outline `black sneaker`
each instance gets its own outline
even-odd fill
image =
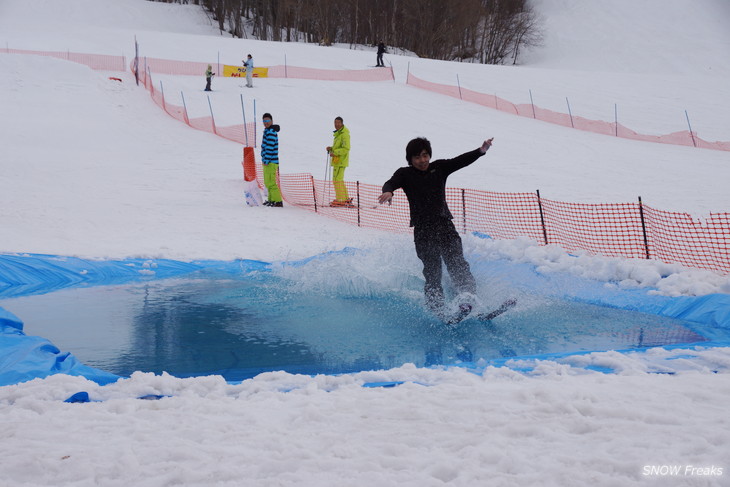
[[[271,202],[270,206],[275,207],[283,207],[283,202],[279,201],[280,202]]]
[[[264,201],[263,204],[265,206],[271,206],[272,204],[272,202],[268,200],[266,201]]]

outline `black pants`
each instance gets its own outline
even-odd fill
[[[451,220],[442,219],[414,226],[414,241],[417,255],[423,263],[423,273],[425,280],[424,292],[427,306],[435,310],[444,305],[444,295],[441,281],[442,277],[442,260],[445,264],[457,293],[467,293],[476,294],[476,283],[469,266],[463,255],[462,241]]]
[[[212,78],[210,77],[206,77],[206,86],[205,91],[211,91],[211,82]]]
[[[384,67],[383,59],[383,55],[382,53],[378,53],[377,56],[377,67]]]

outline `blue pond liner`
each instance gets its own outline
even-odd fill
[[[465,322],[462,328],[443,333],[443,327],[422,310],[421,305],[404,298],[350,297],[332,302],[288,292],[285,283],[278,282],[271,276],[269,263],[248,260],[183,262],[161,259],[132,259],[113,261],[96,261],[47,255],[0,255],[0,300],[52,293],[63,300],[62,290],[92,291],[99,286],[122,286],[134,293],[141,289],[151,295],[163,292],[166,281],[174,291],[174,309],[189,311],[193,324],[205,317],[218,321],[229,315],[245,324],[246,329],[230,331],[231,324],[192,328],[186,331],[188,337],[166,353],[180,360],[180,368],[172,375],[189,376],[217,373],[234,382],[271,370],[286,370],[293,373],[343,373],[402,365],[401,357],[415,356],[413,362],[420,366],[463,364],[467,366],[483,356],[478,342],[473,350],[464,344],[489,334],[482,324]],[[473,266],[476,274],[498,275],[512,283],[525,296],[548,296],[546,308],[537,307],[537,314],[567,314],[585,317],[612,309],[627,316],[623,310],[682,320],[680,324],[662,324],[663,335],[652,334],[652,324],[616,331],[603,342],[630,349],[700,343],[704,346],[727,345],[730,327],[730,296],[722,294],[678,298],[648,295],[646,291],[612,289],[602,283],[563,274],[537,275],[533,266],[502,261],[476,261]],[[8,385],[58,373],[82,376],[101,384],[113,382],[135,370],[161,371],[154,367],[169,367],[152,363],[148,369],[129,368],[134,362],[119,367],[119,373],[111,373],[109,367],[89,367],[45,338],[24,335],[21,319],[0,307],[0,385]],[[326,356],[314,365],[298,360],[297,355],[310,358],[320,353],[311,344],[320,332],[311,328],[322,319],[311,312],[316,307],[331,307],[328,313],[350,321],[358,313],[366,314],[349,329],[337,330],[340,334],[354,334],[358,344],[347,343],[341,336],[329,344],[330,350],[349,347],[352,356],[332,364]],[[238,349],[262,356],[262,351],[288,362],[286,368],[270,361],[259,365],[231,366],[217,358],[206,371],[190,370],[194,356],[202,354],[208,335],[216,333],[230,343],[229,347],[211,342],[208,352],[234,355]],[[522,345],[510,343],[511,339],[526,339],[508,334],[496,337],[498,349],[487,354],[489,363],[500,365],[513,358],[527,356],[551,358],[568,355],[575,352],[557,352],[523,341]],[[143,333],[146,327],[159,334],[154,318],[171,308],[159,305],[136,323],[142,332],[136,341],[143,344],[150,338]],[[231,304],[252,300],[258,309],[272,305],[270,319],[259,315],[247,316],[248,310],[231,310]],[[320,255],[287,264],[293,267],[303,267],[315,261],[357,254],[356,248]],[[388,351],[389,342],[408,335],[422,341],[413,349]],[[381,325],[359,336],[358,323],[372,323],[384,315],[394,317],[399,326]],[[499,319],[502,327],[522,327],[526,319],[535,320],[535,316],[517,313]],[[261,339],[262,333],[268,337],[281,328],[289,329],[292,335],[275,343],[282,348],[273,349],[271,340]],[[374,336],[381,340],[373,357],[357,348]],[[298,307],[303,321],[280,315],[277,310],[284,306]],[[413,326],[401,326],[405,317],[417,323]],[[539,323],[529,332],[540,338]],[[247,333],[252,330],[260,335],[255,341]],[[566,335],[566,346],[578,346]],[[441,346],[441,341],[450,342],[451,349]]]

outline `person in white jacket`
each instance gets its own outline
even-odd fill
[[[253,75],[254,67],[253,59],[251,54],[247,54],[247,59],[243,61],[246,73],[246,87],[253,88],[252,79]]]

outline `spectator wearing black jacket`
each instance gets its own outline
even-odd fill
[[[447,179],[450,174],[473,163],[491,147],[493,138],[484,141],[480,147],[451,159],[431,161],[432,151],[430,143],[426,138],[415,138],[406,145],[406,157],[409,166],[399,168],[383,186],[381,195],[378,200],[381,204],[392,200],[393,192],[398,189],[403,189],[408,199],[410,211],[410,224],[414,229],[414,242],[417,255],[423,263],[424,287],[426,305],[438,314],[443,310],[444,298],[442,283],[442,260],[445,264],[461,301],[460,306],[462,311],[471,310],[476,289],[476,282],[464,257],[461,239],[452,221],[453,217],[447,205],[445,188]]]
[[[383,62],[383,55],[386,51],[386,47],[384,43],[383,42],[379,42],[377,49],[377,62],[376,67],[385,67],[384,63]]]

